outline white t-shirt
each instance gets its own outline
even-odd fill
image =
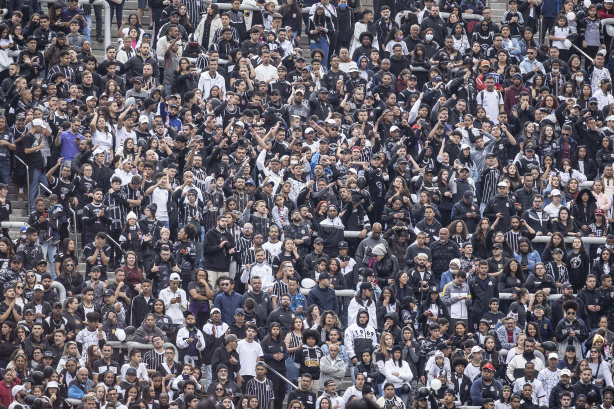
[[[237,352],[239,355],[239,360],[241,363],[241,367],[239,372],[242,376],[247,375],[252,376],[256,376],[255,368],[259,357],[263,357],[263,351],[259,343],[254,341],[249,343],[246,339],[242,339],[244,340],[239,341],[237,347]]]
[[[115,144],[117,151],[121,147],[123,147],[124,143],[128,138],[132,139],[135,145],[137,144],[136,131],[135,133],[134,128],[131,132],[127,132],[126,128],[122,127],[121,129],[117,130],[115,140]]]
[[[504,104],[503,98],[500,91],[494,90],[491,92],[484,90],[478,93],[477,104],[481,105],[485,109],[486,113],[490,118],[493,123],[498,124],[498,116],[500,111],[499,106]]]
[[[262,82],[270,81],[268,80],[272,79],[277,80],[278,78],[277,69],[274,65],[270,64],[267,67],[262,64],[255,69],[256,79]]]
[[[157,205],[156,218],[161,221],[168,222],[169,218],[167,208],[168,197],[169,193],[168,190],[163,189],[157,186],[151,194],[151,203],[155,203]]]

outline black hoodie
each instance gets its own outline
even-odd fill
[[[392,319],[394,323],[392,327],[386,331],[391,333],[394,339],[394,344],[397,345],[403,340],[402,337],[402,331],[400,327],[399,326],[399,318],[397,312],[395,312],[391,311],[386,314],[384,321],[388,318]]]
[[[592,193],[590,189],[584,187],[578,194],[576,202],[575,200],[571,211],[571,215],[574,219],[574,221],[577,225],[579,229],[584,225],[588,226],[595,221],[595,210],[597,209],[596,200]],[[581,203],[581,198],[584,193],[587,193],[589,197],[586,205]]]

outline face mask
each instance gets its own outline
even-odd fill
[[[583,77],[576,77],[576,82],[580,83],[583,82]]]
[[[400,41],[404,38],[402,36],[398,36],[397,39],[399,41]]]
[[[341,9],[343,10],[347,8],[347,4],[341,4],[339,5],[340,9]]]
[[[382,17],[386,20],[389,20],[389,16],[384,16]]]
[[[425,39],[428,41],[432,41],[433,39],[433,35],[431,34],[427,34],[426,36],[425,34]]]
[[[554,73],[558,73],[560,71],[558,69],[554,70],[556,69],[552,69],[553,74]]]

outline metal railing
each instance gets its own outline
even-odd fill
[[[79,249],[79,240],[78,238],[79,234],[77,231],[77,222],[76,213],[70,206],[69,209],[71,212],[73,216],[73,224],[75,231],[75,249]],[[39,183],[39,196],[41,187],[50,194],[54,193],[46,186],[41,183]]]
[[[30,177],[29,166],[17,155],[15,155],[15,158],[21,162],[26,169],[26,177],[27,185],[26,183],[27,189],[27,214],[31,213],[30,212],[31,206],[30,208],[31,203],[30,194]]]

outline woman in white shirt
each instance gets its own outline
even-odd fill
[[[561,203],[562,197],[560,190],[554,189],[548,197],[552,202],[544,208],[544,211],[548,213],[551,218],[557,218],[559,213],[560,209],[565,206]]]
[[[384,374],[386,378],[386,382],[390,382],[394,385],[396,394],[398,396],[402,396],[402,386],[409,383],[413,378],[413,374],[407,362],[402,359],[402,348],[398,345],[393,347],[391,358],[385,362],[384,370]]]
[[[92,133],[92,145],[97,146],[105,152],[105,163],[109,163],[109,162],[113,156],[114,134],[112,127],[107,125],[105,118],[98,115],[97,111],[89,126]]]

